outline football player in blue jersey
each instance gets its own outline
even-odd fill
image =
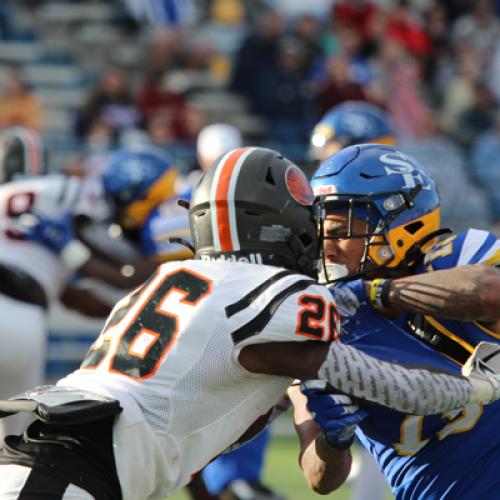
[[[326,160],[317,171],[312,181],[320,212],[324,274],[343,316],[341,340],[381,359],[426,366],[458,372],[478,343],[484,340],[500,342],[500,242],[492,233],[471,229],[456,235],[440,227],[438,191],[427,171],[412,158],[389,146],[366,144],[347,147]],[[349,449],[355,433],[376,459],[397,499],[497,498],[500,485],[497,469],[500,465],[499,406],[469,405],[458,411],[423,417],[406,415],[374,405],[357,404],[347,397],[329,393],[325,384],[309,381],[302,384],[304,397],[296,390],[289,392],[296,407],[295,419],[301,440],[301,464],[310,487],[322,493],[328,493],[344,482],[349,472],[351,460]]]
[[[72,213],[61,210],[50,216],[33,209],[34,218],[24,229],[24,237],[43,245],[59,256],[63,265],[74,278],[89,278],[80,293],[85,301],[87,314],[102,316],[108,314],[117,295],[123,290],[129,290],[143,283],[161,262],[186,258],[192,255],[188,246],[169,242],[170,237],[182,240],[189,235],[187,210],[176,204],[181,197],[189,199],[190,189],[180,195],[174,190],[177,172],[169,155],[154,147],[140,146],[112,153],[104,169],[103,180],[104,193],[111,207],[111,227],[94,224],[89,220],[79,221]],[[102,285],[110,285],[111,290]]]
[[[310,141],[310,153],[313,159],[321,162],[344,147],[362,143],[374,143],[396,145],[396,139],[389,115],[380,107],[364,101],[348,101],[333,107],[322,117],[313,130]],[[351,496],[351,500],[364,500],[368,497],[372,500],[381,500],[385,498],[387,489],[386,482],[375,461],[367,450],[362,447],[358,447],[357,457],[359,465]]]

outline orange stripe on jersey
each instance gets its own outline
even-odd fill
[[[218,181],[216,192],[215,202],[217,214],[217,221],[220,246],[221,251],[229,251],[233,250],[233,245],[231,237],[230,222],[230,218],[228,202],[229,189],[232,175],[237,161],[248,148],[240,148],[231,153],[222,166]]]

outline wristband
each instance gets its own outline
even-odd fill
[[[341,444],[333,442],[329,440],[327,434],[322,429],[320,436],[324,443],[330,448],[335,450],[342,451],[349,449],[352,445],[354,441],[354,433],[352,437],[352,438],[347,441],[346,442]]]
[[[392,280],[388,279],[383,279],[377,278],[372,281],[370,285],[370,289],[369,294],[370,301],[374,307],[378,309],[389,308],[389,293]]]
[[[64,247],[60,254],[61,259],[64,265],[69,271],[73,272],[79,269],[85,263],[91,258],[91,252],[88,247],[78,240],[74,239],[64,246]]]

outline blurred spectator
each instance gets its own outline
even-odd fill
[[[421,68],[416,61],[408,53],[404,45],[396,40],[388,38],[381,45],[381,54],[378,71],[378,86],[384,90],[387,100],[387,108],[396,132],[398,139],[407,138],[416,138],[425,136],[429,127],[434,127],[434,118],[432,112],[425,101],[421,93]]]
[[[312,101],[312,91],[310,86],[304,78],[301,70],[304,54],[301,46],[294,38],[284,38],[280,41],[277,64],[275,68],[268,67],[260,76],[258,90],[257,108],[269,121],[269,134],[271,139],[283,144],[284,149],[289,145],[303,145],[307,143],[309,134],[313,124]]]
[[[367,95],[363,86],[359,83],[355,82],[353,76],[349,70],[349,60],[346,54],[341,53],[329,57],[326,62],[327,80],[324,82],[319,90],[318,97],[319,110],[322,115],[332,107],[348,100],[367,100]]]
[[[170,84],[168,74],[165,77],[162,73],[156,72],[149,75],[145,81],[139,89],[137,96],[137,105],[143,114],[146,120],[147,128],[151,126],[151,122],[154,122],[154,127],[161,126],[165,129],[165,133],[172,139],[179,139],[186,136],[184,121],[184,117],[186,106],[186,102],[182,93],[176,91]]]
[[[76,130],[77,135],[81,138],[86,136],[95,120],[99,119],[111,127],[115,133],[119,133],[123,129],[136,126],[140,121],[141,117],[139,110],[135,106],[124,72],[118,68],[113,67],[107,69],[98,85],[94,90],[85,104],[79,112],[77,117]]]
[[[160,112],[149,115],[146,121],[146,131],[150,139],[151,143],[163,149],[165,149],[169,147],[175,139],[173,131],[174,129],[172,121],[172,117],[169,113],[161,112]]]
[[[380,9],[375,2],[361,0],[354,2],[347,0],[341,0],[334,3],[332,9],[332,16],[335,23],[342,26],[351,28],[361,35],[363,43],[366,44],[372,41],[374,36],[374,23]]]
[[[362,40],[359,33],[349,28],[343,28],[338,34],[342,52],[348,57],[349,63],[349,70],[354,82],[361,84],[365,86],[371,84],[373,77],[373,73],[367,59],[363,53]]]
[[[500,220],[500,191],[497,186],[500,186],[500,112],[497,112],[493,127],[478,137],[472,147],[470,164],[472,169],[472,173],[479,182],[489,193],[491,198],[493,214],[496,221]]]
[[[410,2],[407,0],[398,0],[397,4],[393,9],[389,10],[384,27],[384,31],[386,36],[401,43],[411,55],[418,57],[422,57],[428,54],[431,48],[430,40],[416,16],[414,11],[410,7]]]
[[[498,102],[500,102],[500,36],[494,48],[490,64],[486,70],[486,74],[487,82],[489,86],[490,90],[493,94]]]
[[[429,92],[429,96],[434,102],[438,102],[441,96],[438,79],[442,76],[446,83],[442,85],[446,87],[449,75],[444,76],[442,71],[446,72],[450,64],[451,54],[451,44],[448,32],[449,28],[446,8],[441,4],[433,4],[426,13],[425,25],[431,46],[430,52],[426,58],[422,61],[424,65],[423,70],[423,77]]]
[[[443,4],[436,3],[431,5],[426,14],[426,18],[425,23],[427,36],[428,36],[433,50],[447,46],[449,43],[447,12]]]
[[[469,148],[475,138],[493,126],[495,120],[495,116],[497,108],[496,102],[487,85],[481,82],[477,82],[474,87],[474,92],[472,104],[459,114],[454,136],[464,147]]]
[[[113,128],[109,123],[99,118],[98,118],[91,122],[85,138],[84,151],[88,154],[100,154],[105,153],[117,146],[117,138]]]
[[[256,32],[250,34],[243,44],[235,58],[232,80],[230,85],[230,89],[248,98],[249,101],[254,110],[258,112],[258,99],[259,78],[262,73],[272,70],[276,67],[278,59],[279,45],[280,36],[284,34],[285,24],[284,19],[274,11],[270,11],[260,19]]]
[[[160,75],[167,71],[179,66],[180,62],[185,45],[185,39],[182,31],[175,30],[163,29],[161,30],[155,30],[149,43],[146,48],[147,53],[145,61],[146,63],[144,68],[142,68],[143,72],[149,75]]]
[[[441,113],[440,114],[440,123],[444,130],[451,134],[456,133],[457,121],[460,114],[473,105],[475,91],[475,87],[480,76],[480,68],[477,51],[470,45],[463,43],[457,50],[458,58],[455,62],[456,66],[455,74],[448,81],[444,93]]]
[[[462,16],[454,22],[452,34],[455,40],[460,41],[466,40],[476,48],[481,59],[481,64],[487,64],[489,58],[500,36],[500,24],[495,15],[492,0],[476,0],[475,2],[471,2],[472,12]]]
[[[294,37],[299,41],[302,47],[303,54],[302,61],[302,70],[305,75],[309,75],[312,67],[321,56],[322,52],[321,47],[318,41],[319,33],[319,25],[318,21],[314,16],[304,14],[296,21],[293,33]]]
[[[194,146],[196,142],[196,138],[202,129],[206,124],[207,117],[205,113],[202,108],[192,103],[188,103],[185,110],[184,117],[185,136],[182,139],[188,142]]]
[[[4,40],[8,40],[11,36],[12,32],[12,14],[13,16],[12,8],[7,1],[0,4],[0,39]]]
[[[40,131],[43,125],[43,108],[41,103],[37,97],[29,90],[21,75],[20,70],[16,69],[11,69],[8,73],[0,95],[0,127],[4,127],[14,125],[22,125]]]

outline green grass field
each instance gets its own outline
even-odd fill
[[[318,500],[322,497],[309,490],[298,465],[298,443],[296,439],[292,437],[274,437],[266,457],[264,480],[266,484],[287,495],[288,500]],[[339,500],[348,500],[350,497],[350,486],[346,485],[325,498]],[[190,498],[184,492],[180,492],[172,497],[175,500],[187,500]]]

